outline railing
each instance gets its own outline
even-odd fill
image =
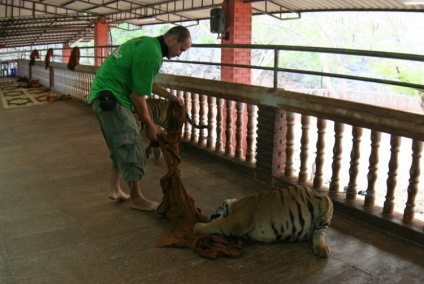
[[[224,163],[235,164],[237,168],[265,182],[280,185],[296,183],[305,184],[330,193],[338,211],[361,218],[403,237],[423,243],[424,224],[417,214],[417,202],[421,164],[422,141],[424,141],[424,116],[417,114],[360,103],[287,91],[282,89],[246,85],[179,76],[160,74],[156,80],[178,96],[184,98],[187,109],[196,123],[209,125],[207,129],[199,130],[185,125],[183,133],[184,146],[208,156],[219,159]],[[74,71],[67,70],[65,64],[52,63],[47,71],[41,62],[36,62],[31,71],[34,78],[61,94],[69,94],[85,102],[97,67],[78,65]],[[21,76],[27,75],[28,61],[20,61],[18,69]]]
[[[382,58],[386,60],[395,60],[415,62],[424,62],[424,55],[400,53],[347,49],[317,47],[276,45],[229,44],[193,44],[190,50],[197,49],[242,49],[257,50],[262,52],[269,50],[273,52],[273,67],[256,65],[234,64],[196,60],[184,60],[184,56],[179,60],[164,60],[164,62],[183,63],[212,66],[224,66],[238,68],[247,68],[259,70],[272,71],[274,79],[273,86],[275,88],[279,87],[278,74],[282,72],[302,74],[316,76],[321,76],[351,80],[412,88],[419,89],[424,89],[424,85],[420,83],[408,82],[379,78],[375,78],[368,76],[361,76],[319,71],[288,68],[282,68],[280,55],[284,52],[300,52],[305,53],[328,54],[374,58]],[[95,47],[80,47],[82,53],[86,53],[86,55],[81,55],[81,60],[89,61],[91,66],[98,58],[102,62],[107,57],[103,56],[118,46],[97,46]],[[10,57],[16,59],[20,58],[29,59],[31,50],[23,50],[21,51],[12,51],[0,52],[1,57]],[[62,55],[64,48],[56,48],[52,51],[55,55],[51,60],[61,64],[63,59]],[[40,49],[40,60],[44,60],[44,57],[48,49]],[[101,56],[95,56],[93,50],[99,49]],[[87,61],[81,63],[87,66]]]
[[[415,219],[416,203],[420,173],[422,142],[424,138],[424,119],[422,115],[392,110],[376,106],[321,97],[275,89],[168,75],[160,75],[157,81],[172,90],[178,95],[185,98],[186,105],[191,106],[191,112],[196,122],[208,122],[208,130],[202,133],[195,129],[186,129],[184,138],[197,148],[226,161],[231,160],[247,169],[259,179],[279,185],[284,185],[293,183],[306,184],[320,190],[328,191],[336,201],[353,209],[349,214],[361,214],[365,212],[371,216],[388,220],[394,224],[401,223],[411,231],[399,231],[396,226],[390,227],[391,232],[401,234],[416,241],[423,241],[423,222]],[[401,141],[411,144],[410,148],[401,150],[403,155],[399,156]],[[382,135],[390,139],[390,145],[382,145]],[[360,170],[364,171],[362,187],[358,178]],[[407,178],[407,182],[397,185],[399,178]],[[362,157],[361,154],[367,148],[370,155]],[[380,180],[386,181],[386,186],[377,183],[380,174]],[[351,141],[350,148],[345,149],[347,139]],[[346,206],[336,206],[341,211],[346,210]],[[406,195],[406,199],[402,202],[401,195]],[[399,172],[400,166],[407,171]],[[344,130],[350,128],[350,135]],[[237,109],[235,118],[233,108]],[[246,141],[246,148],[241,147]],[[329,182],[326,186],[325,177]],[[367,132],[369,136],[363,136]]]

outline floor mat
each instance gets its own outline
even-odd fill
[[[13,108],[18,107],[38,105],[49,102],[48,97],[50,93],[49,89],[43,87],[31,88],[27,88],[22,86],[23,83],[15,82],[2,82],[0,85],[0,97],[4,108]]]

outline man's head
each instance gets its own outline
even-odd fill
[[[168,30],[164,35],[164,41],[168,48],[168,53],[167,58],[170,59],[173,57],[179,56],[185,51],[190,48],[192,43],[191,38],[190,32],[186,27],[180,26],[176,26]]]

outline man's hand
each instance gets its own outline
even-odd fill
[[[131,93],[130,98],[134,106],[139,118],[141,122],[143,122],[146,128],[146,134],[148,138],[152,141],[157,141],[159,132],[158,127],[152,122],[150,114],[147,105],[145,96],[133,93]]]
[[[146,125],[146,134],[149,139],[154,142],[158,140],[158,136],[160,132],[158,126],[156,126],[153,122],[152,124]]]

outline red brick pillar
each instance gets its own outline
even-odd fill
[[[222,44],[251,44],[252,20],[252,10],[251,3],[244,3],[243,0],[225,0],[223,4],[223,8],[226,12],[227,16],[227,28],[223,35]],[[226,48],[222,49],[221,58],[221,63],[251,65],[251,49],[238,49]],[[251,84],[251,69],[247,68],[240,68],[223,66],[221,69],[221,80],[224,81],[247,84]],[[244,108],[243,127],[243,137],[242,139],[243,155],[246,155],[247,142],[246,137],[247,111],[247,107]],[[232,129],[236,129],[235,126],[237,113],[236,112],[237,108],[234,106],[233,118],[234,124]],[[232,145],[235,145],[236,141],[234,136]],[[227,137],[223,137],[224,143],[225,143]]]
[[[69,61],[70,56],[71,52],[71,48],[69,42],[63,44],[62,55],[62,63],[63,63],[67,64]]]
[[[251,3],[244,3],[243,0],[225,0],[222,8],[226,11],[228,19],[228,26],[224,36],[227,32],[229,37],[228,39],[222,39],[222,44],[251,44],[252,20],[252,10]],[[222,63],[251,65],[251,53],[250,49],[222,49],[221,60]],[[251,69],[246,68],[222,67],[221,72],[221,80],[224,81],[251,84]]]
[[[100,17],[94,28],[94,45],[97,46],[106,46],[109,44],[108,40],[109,24],[107,23],[106,22],[104,17]],[[108,48],[104,47],[106,48],[95,48],[94,52],[95,58],[95,66],[100,66],[104,60],[108,55]]]

